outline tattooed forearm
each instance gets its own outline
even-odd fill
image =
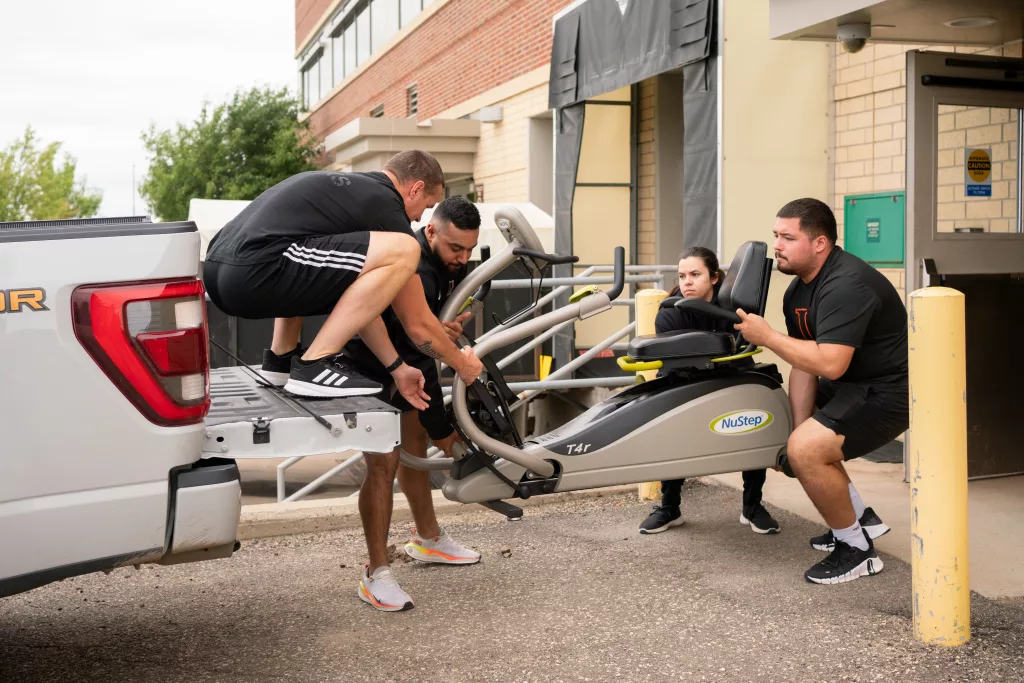
[[[443,356],[432,347],[432,342],[428,340],[416,346],[421,352],[430,357],[436,359],[441,359]]]

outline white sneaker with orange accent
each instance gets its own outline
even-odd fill
[[[372,575],[369,574],[369,564],[365,565],[358,592],[361,599],[381,611],[405,611],[414,607],[411,597],[401,588],[388,567],[380,567],[374,571]]]
[[[404,547],[407,554],[414,559],[421,562],[432,563],[457,564],[472,564],[480,561],[480,554],[457,543],[442,530],[439,536],[429,539],[424,539],[413,528],[411,540]]]

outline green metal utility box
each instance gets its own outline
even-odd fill
[[[844,248],[875,267],[896,268],[904,266],[905,252],[905,192],[901,191],[855,195],[846,195],[844,203]]]

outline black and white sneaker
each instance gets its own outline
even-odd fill
[[[833,550],[828,557],[815,565],[805,572],[805,579],[810,582],[821,584],[838,584],[852,581],[864,576],[877,575],[885,566],[876,553],[870,536],[864,530],[864,535],[868,545],[868,550],[862,550],[843,542],[836,542]]]
[[[382,385],[362,376],[341,356],[329,356],[307,363],[296,356],[292,358],[289,378],[283,389],[296,396],[325,398],[346,397],[375,394],[381,391]]]
[[[872,508],[867,507],[859,520],[861,526],[872,540],[876,539],[886,534],[891,530],[877,515]],[[817,550],[831,552],[834,548],[835,540],[831,528],[824,534],[810,538],[810,543],[813,548]]]
[[[291,362],[293,357],[301,357],[305,350],[300,344],[296,349],[282,355],[277,355],[270,349],[263,349],[263,360],[260,372],[261,376],[274,386],[283,387],[289,380],[291,369]]]
[[[640,526],[639,531],[642,534],[652,534],[662,532],[672,527],[683,524],[681,517],[681,513],[678,507],[669,507],[655,506],[652,513],[649,516]]]
[[[752,509],[745,509],[740,516],[740,523],[743,525],[749,525],[752,531],[761,534],[777,534],[780,529],[779,524],[761,504],[759,504]]]

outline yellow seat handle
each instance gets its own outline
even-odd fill
[[[471,306],[474,301],[474,297],[470,295],[463,304],[458,310],[457,315],[461,314],[470,306]]]
[[[599,292],[601,290],[595,285],[590,285],[579,290],[571,295],[569,301],[571,303],[576,303],[586,297]]]
[[[646,362],[637,362],[627,356],[621,356],[616,359],[619,368],[627,372],[640,372],[654,370],[658,370],[662,368],[663,364],[661,360],[650,361]]]

